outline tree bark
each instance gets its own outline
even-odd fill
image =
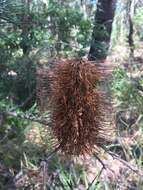
[[[111,32],[112,32],[112,22],[113,22],[116,5],[116,0],[98,0],[96,13],[95,16],[95,23],[94,25],[92,37],[90,50],[88,56],[89,60],[97,60],[105,59],[107,55],[107,52],[109,48]]]
[[[128,40],[130,51],[130,57],[133,58],[134,56],[134,29],[133,18],[135,10],[135,4],[134,0],[132,1],[133,0],[129,0],[128,9],[128,15],[129,29]]]

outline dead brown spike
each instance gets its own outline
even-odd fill
[[[97,151],[101,144],[106,143],[108,136],[106,130],[108,129],[103,124],[104,117],[105,113],[105,104],[103,96],[97,89],[97,84],[103,76],[96,65],[90,62],[81,60],[67,60],[65,61],[61,61],[59,64],[58,63],[53,71],[51,90],[51,94],[52,126],[54,135],[57,139],[59,145],[60,145],[62,152],[72,155],[82,155],[86,153],[91,153],[96,150]]]

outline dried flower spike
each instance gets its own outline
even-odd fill
[[[65,60],[56,65],[53,71],[52,79],[51,92],[52,126],[54,135],[57,139],[58,144],[63,152],[72,155],[83,155],[87,153],[89,154],[94,151],[98,151],[99,147],[108,141],[108,134],[111,134],[106,130],[108,129],[104,122],[105,120],[105,110],[106,104],[104,101],[104,96],[97,87],[99,82],[101,78],[103,78],[102,74],[99,70],[98,66],[90,62],[81,60]]]

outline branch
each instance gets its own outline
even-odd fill
[[[19,23],[13,20],[12,19],[12,18],[5,17],[1,15],[0,14],[0,19],[6,21],[8,23],[15,24],[13,25],[18,25],[19,26],[21,24],[23,24],[19,22]]]
[[[108,153],[108,154],[112,156],[112,158],[118,160],[119,161],[132,171],[138,175],[138,176],[143,177],[143,171],[138,169],[136,166],[134,166],[128,162],[119,157],[120,156],[112,152],[107,150],[106,148],[102,146],[103,150]]]
[[[48,161],[52,159],[51,158],[60,150],[60,145],[56,147],[53,151],[48,154],[45,160],[46,162],[50,162]]]
[[[104,165],[99,172],[92,181],[89,185],[89,186],[87,190],[91,190],[90,189],[97,178],[98,180],[101,175],[104,169]],[[96,184],[98,182],[97,180]]]
[[[22,115],[15,113],[17,112],[1,112],[0,115],[1,115],[5,118],[6,117],[11,117],[9,116],[13,117],[25,120],[29,120],[30,121],[39,123],[44,125],[48,125],[51,123],[49,121],[45,121],[40,119],[35,118],[32,116],[23,115],[21,114]]]
[[[36,89],[34,89],[30,95],[26,98],[26,100],[19,105],[15,107],[12,109],[10,110],[12,111],[16,111],[16,109],[18,109],[22,108],[34,97],[36,93]]]

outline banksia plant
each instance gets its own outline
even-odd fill
[[[53,133],[57,140],[57,144],[58,144],[62,152],[71,155],[81,155],[90,154],[94,152],[99,150],[101,146],[105,144],[109,141],[111,133],[109,125],[107,125],[106,114],[107,110],[109,114],[109,108],[108,104],[105,100],[105,95],[99,90],[98,85],[99,81],[104,78],[103,73],[99,67],[92,63],[87,61],[81,60],[66,60],[58,63],[55,67],[53,71],[52,77],[51,92],[51,122]]]

